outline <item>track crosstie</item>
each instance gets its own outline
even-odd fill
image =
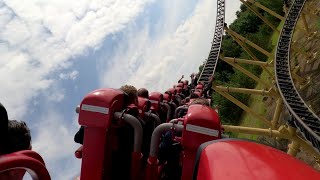
[[[225,0],[218,0],[217,3],[217,12],[215,30],[214,36],[211,48],[208,59],[207,60],[199,77],[198,83],[199,81],[204,82],[205,87],[208,83],[210,75],[211,76],[214,74],[219,57],[224,30],[225,10]]]

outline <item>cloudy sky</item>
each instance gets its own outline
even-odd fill
[[[80,173],[80,161],[74,157],[74,151],[80,146],[73,142],[73,137],[78,128],[77,116],[74,110],[84,95],[95,89],[103,87],[113,87],[117,88],[126,83],[141,87],[145,87],[152,91],[158,91],[162,92],[173,85],[183,73],[187,78],[190,73],[194,72],[208,55],[214,30],[216,9],[216,1],[210,0],[164,0],[160,1],[150,0],[57,0],[53,1],[39,0],[22,1],[18,0],[0,0],[0,102],[6,106],[10,118],[26,121],[31,130],[33,149],[42,155],[53,179],[70,179]],[[226,22],[232,22],[240,5],[239,0],[227,0]]]

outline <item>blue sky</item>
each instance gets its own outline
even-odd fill
[[[190,73],[194,72],[208,55],[214,30],[216,9],[216,1],[208,0],[178,0],[174,1],[166,0],[161,1],[147,0],[112,0],[107,1],[71,0],[67,1],[57,0],[50,2],[43,0],[31,0],[27,2],[16,0],[2,0],[0,4],[0,82],[2,86],[0,90],[0,101],[7,107],[10,119],[17,119],[26,121],[31,129],[33,149],[42,155],[53,179],[70,179],[80,173],[80,161],[74,157],[74,152],[79,146],[73,142],[73,137],[78,128],[77,117],[74,110],[76,106],[88,92],[101,87],[112,87],[117,88],[126,83],[134,85],[138,88],[145,87],[152,91],[158,91],[162,92],[173,85],[183,73],[187,78]],[[238,0],[228,0],[226,18],[229,23],[235,18],[235,11],[239,9],[240,4]]]

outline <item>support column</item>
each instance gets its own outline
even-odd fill
[[[287,5],[283,5],[283,10],[285,13],[286,16],[288,13],[288,9],[290,9],[285,6]]]
[[[228,34],[231,34],[243,42],[249,45],[254,48],[268,57],[272,57],[273,54],[269,52],[257,45],[246,38],[242,36],[234,31],[228,28],[225,28]]]
[[[304,13],[301,13],[301,16],[305,31],[306,31],[306,32],[308,36],[310,32],[307,22],[306,17]]]
[[[291,72],[292,78],[298,82],[298,86],[296,87],[299,87],[300,90],[302,90],[310,85],[311,81],[310,83],[310,77],[306,78],[303,78],[296,73],[300,70],[300,66],[296,66]]]
[[[280,127],[279,130],[272,130],[271,128],[267,129],[257,128],[238,126],[226,125],[223,125],[224,131],[226,132],[230,132],[248,134],[252,134],[265,136],[274,137],[278,138],[291,140],[295,142],[292,146],[290,152],[290,154],[295,155],[298,151],[300,146],[306,151],[311,154],[314,158],[319,160],[320,159],[320,155],[310,144],[300,137],[295,133],[295,129],[291,127],[283,126]],[[299,147],[297,147],[298,145],[299,143]]]
[[[254,59],[252,60],[263,62],[261,61],[257,58],[253,52],[252,53],[248,47],[246,47],[246,45],[239,39],[237,38],[240,37],[241,37],[245,39],[245,38],[240,35],[238,35],[238,37],[234,36],[236,34],[234,31],[230,30],[226,25],[224,28],[226,32],[228,32],[229,34],[246,52]],[[272,73],[265,67],[262,67],[262,68],[268,75],[274,79],[274,77]],[[262,49],[262,48],[256,45],[251,47],[255,48],[258,47]],[[269,56],[267,57],[272,57],[270,56]],[[232,32],[234,32],[233,34]],[[253,42],[252,44],[254,44]],[[230,32],[232,33],[230,33],[229,32]]]
[[[306,84],[300,85],[299,89],[301,90],[301,91],[308,87],[311,83],[311,79],[312,78],[308,77],[305,83]]]
[[[224,131],[227,132],[241,133],[246,134],[262,135],[263,136],[276,137],[286,139],[290,139],[290,135],[288,134],[283,133],[279,131],[270,129],[256,128],[249,127],[237,126],[227,125],[223,125]]]
[[[252,5],[253,5],[260,8],[261,9],[267,12],[273,16],[279,19],[280,20],[285,20],[285,19],[284,17],[280,15],[268,8],[264,6],[258,2],[257,2],[254,0],[245,0],[248,2],[252,3]]]
[[[320,17],[317,15],[316,15],[315,11],[311,10],[310,8],[306,6],[306,7],[303,8],[302,13],[304,13],[304,14],[309,16],[314,19],[316,19]]]
[[[288,145],[288,149],[287,154],[288,154],[295,157],[299,151],[300,147],[300,146],[299,142],[294,139],[296,138],[293,138],[291,144]],[[296,128],[289,126],[288,129],[289,132],[292,137],[297,136],[296,133]]]
[[[283,102],[282,98],[279,98],[277,101],[277,102],[274,115],[272,121],[271,120],[272,129],[276,129],[278,125],[279,119],[280,121],[280,116],[283,109]]]
[[[296,45],[296,41],[293,41],[292,45],[291,43],[291,48],[295,51],[301,54],[306,57],[307,61],[308,63],[308,61],[310,62],[314,60],[316,56],[316,54],[314,54],[306,52]]]
[[[216,86],[216,90],[217,89],[220,91],[225,92],[229,92],[227,93],[231,92],[247,94],[261,95],[264,96],[271,96],[273,95],[269,92],[271,91],[262,90],[252,89],[242,88],[226,87],[220,86]]]
[[[237,43],[238,44],[252,57],[254,61],[258,61],[262,62],[264,61],[261,61],[257,58],[253,52],[251,52],[251,51],[242,41],[231,34],[229,34]],[[226,32],[228,32],[227,30],[228,28],[227,27],[225,28]]]
[[[265,124],[270,127],[271,125],[270,121],[268,120],[264,117],[260,115],[244,104],[229,94],[222,91],[218,90],[214,84],[213,84],[212,88],[217,92],[232,102],[238,106],[242,109],[250,114],[260,120]]]
[[[278,29],[271,23],[258,12],[253,8],[245,1],[244,0],[240,0],[244,5],[248,7],[248,9],[249,9],[254,13],[263,21],[272,29],[277,32],[280,33]]]
[[[297,81],[300,85],[302,85],[307,81],[305,79],[296,74],[296,72],[292,72],[291,74],[293,79]]]
[[[224,57],[225,61],[227,61],[237,63],[248,64],[255,65],[263,67],[272,67],[275,66],[271,63],[259,61],[250,60],[246,59],[234,58],[228,57]]]
[[[261,83],[265,88],[268,88],[273,87],[267,83],[266,82],[261,80],[260,78],[256,76],[252,73],[241,66],[235,63],[231,62],[227,60],[225,60],[225,58],[221,56],[220,55],[220,59],[224,60],[224,61],[232,66],[243,73],[257,82]],[[274,90],[273,88],[270,92],[271,93],[275,96],[277,96],[277,94]]]
[[[288,148],[287,154],[291,155],[291,156],[295,157],[299,151],[300,147],[300,144],[298,142],[294,141],[292,141],[292,143],[288,145],[289,149]]]

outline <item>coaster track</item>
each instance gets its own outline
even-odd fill
[[[290,8],[283,27],[280,35],[277,47],[275,61],[275,72],[277,85],[280,93],[288,109],[292,115],[294,119],[294,123],[301,132],[305,139],[309,141],[317,151],[320,151],[320,118],[315,114],[312,111],[307,105],[301,97],[295,87],[290,71],[290,46],[294,30],[306,0],[295,0],[292,4]]]
[[[219,57],[224,30],[225,10],[225,0],[218,0],[217,3],[217,12],[215,30],[214,36],[211,48],[208,59],[205,63],[201,73],[199,77],[198,82],[204,82],[204,85],[207,86],[209,79],[210,76],[214,75],[216,67]]]

